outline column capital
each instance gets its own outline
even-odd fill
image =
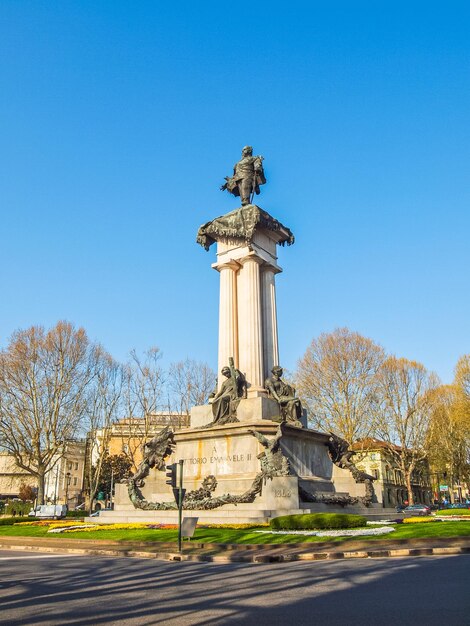
[[[272,264],[267,262],[264,262],[261,266],[261,270],[263,274],[270,272],[274,275],[282,272],[283,271],[281,267]]]
[[[220,272],[225,269],[229,269],[232,270],[236,272],[240,267],[240,263],[234,260],[227,260],[220,263],[216,263],[212,264],[213,269],[218,270],[216,271]]]
[[[254,252],[252,251],[247,255],[237,260],[240,265],[244,265],[246,263],[250,261],[254,262],[261,266],[265,264],[265,260]]]

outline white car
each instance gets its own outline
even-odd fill
[[[58,519],[66,517],[67,511],[67,505],[40,505],[30,510],[28,516],[32,516],[43,519],[46,518]]]

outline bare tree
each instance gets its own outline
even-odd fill
[[[176,410],[180,416],[185,417],[189,416],[191,407],[206,403],[209,396],[216,386],[216,376],[214,372],[206,363],[200,362],[188,358],[183,361],[176,362],[171,364],[169,369],[168,386],[171,393],[170,407],[176,407]]]
[[[437,377],[433,374],[428,372],[422,364],[402,358],[398,358],[391,356],[382,365],[380,373],[380,386],[381,408],[377,430],[379,436],[387,445],[388,450],[395,459],[397,465],[401,472],[408,491],[409,503],[413,504],[414,500],[412,488],[412,480],[413,472],[418,469],[420,464],[427,456],[426,442],[430,435],[431,421],[433,409],[436,403],[436,390],[439,384]]]
[[[155,434],[156,426],[158,426],[155,414],[163,407],[165,375],[160,364],[161,352],[157,347],[151,347],[141,358],[134,349],[131,353],[130,361],[126,364],[124,374],[123,401],[123,410],[125,418],[121,420],[119,430],[122,441],[122,451],[136,467],[140,461],[142,444]]]
[[[94,351],[83,328],[75,329],[72,324],[62,321],[47,332],[41,327],[36,326],[14,333],[7,348],[0,352],[0,446],[13,455],[16,465],[38,479],[38,503],[44,503],[45,475],[55,464],[63,453],[65,442],[76,435],[80,430],[86,410],[86,392],[94,375]]]
[[[340,328],[329,334],[323,334],[313,341],[298,364],[296,379],[299,394],[308,409],[310,423],[317,428],[334,432],[352,443],[361,440],[366,440],[374,434],[376,411],[378,400],[378,373],[385,358],[384,350],[371,340],[345,328]]]
[[[87,397],[86,425],[87,435],[86,458],[85,462],[87,501],[87,507],[92,513],[94,500],[100,484],[103,464],[108,451],[108,447],[112,432],[113,424],[119,415],[123,383],[123,367],[108,354],[98,347],[95,358],[95,377],[88,390]]]

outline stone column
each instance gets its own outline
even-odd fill
[[[263,332],[264,354],[264,380],[271,375],[271,371],[274,365],[279,365],[278,332],[277,329],[277,314],[276,303],[275,280],[275,274],[280,270],[270,265],[264,265],[262,268],[262,290],[263,312]]]
[[[238,363],[238,336],[237,319],[238,315],[237,310],[237,277],[236,273],[239,266],[234,262],[228,262],[216,267],[220,274],[219,320],[218,364],[218,386],[220,390],[224,378],[220,373],[222,368],[229,365],[229,357],[233,357],[236,368]]]
[[[238,260],[242,267],[238,274],[238,327],[239,369],[244,373],[249,384],[248,391],[248,397],[256,397],[264,394],[263,336],[261,305],[260,264],[264,261],[254,253]]]

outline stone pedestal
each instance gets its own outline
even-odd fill
[[[359,513],[368,515],[371,519],[384,518],[385,511],[377,504],[368,509],[360,505],[340,505],[304,502],[300,500],[299,489],[318,494],[364,496],[364,484],[356,484],[348,471],[338,468],[332,464],[326,444],[329,435],[320,432],[287,426],[280,442],[281,449],[289,464],[289,475],[270,478],[263,481],[261,493],[250,503],[228,504],[215,508],[193,510],[183,513],[199,517],[199,523],[262,523],[280,515],[325,511]],[[226,494],[237,495],[247,493],[261,469],[260,459],[266,448],[250,431],[255,430],[271,441],[276,437],[278,425],[274,423],[255,421],[230,424],[209,429],[192,429],[175,433],[176,448],[171,456],[166,459],[167,465],[184,459],[184,486],[188,492],[199,489],[206,477],[215,476],[217,481],[216,489],[212,493],[213,499]],[[178,513],[174,510],[151,510],[135,509],[128,496],[126,484],[116,485],[115,510],[106,512],[98,518],[92,518],[96,523],[138,521],[168,523],[175,523]],[[169,486],[165,482],[165,472],[154,469],[150,471],[141,490],[144,497],[150,502],[173,502],[173,495]]]
[[[280,412],[278,403],[272,399],[264,396],[241,399],[237,409],[237,418],[240,423],[257,421],[258,420],[271,420],[276,422],[280,422]],[[212,422],[213,417],[211,404],[192,407],[190,419],[191,428],[200,428],[207,425]]]

